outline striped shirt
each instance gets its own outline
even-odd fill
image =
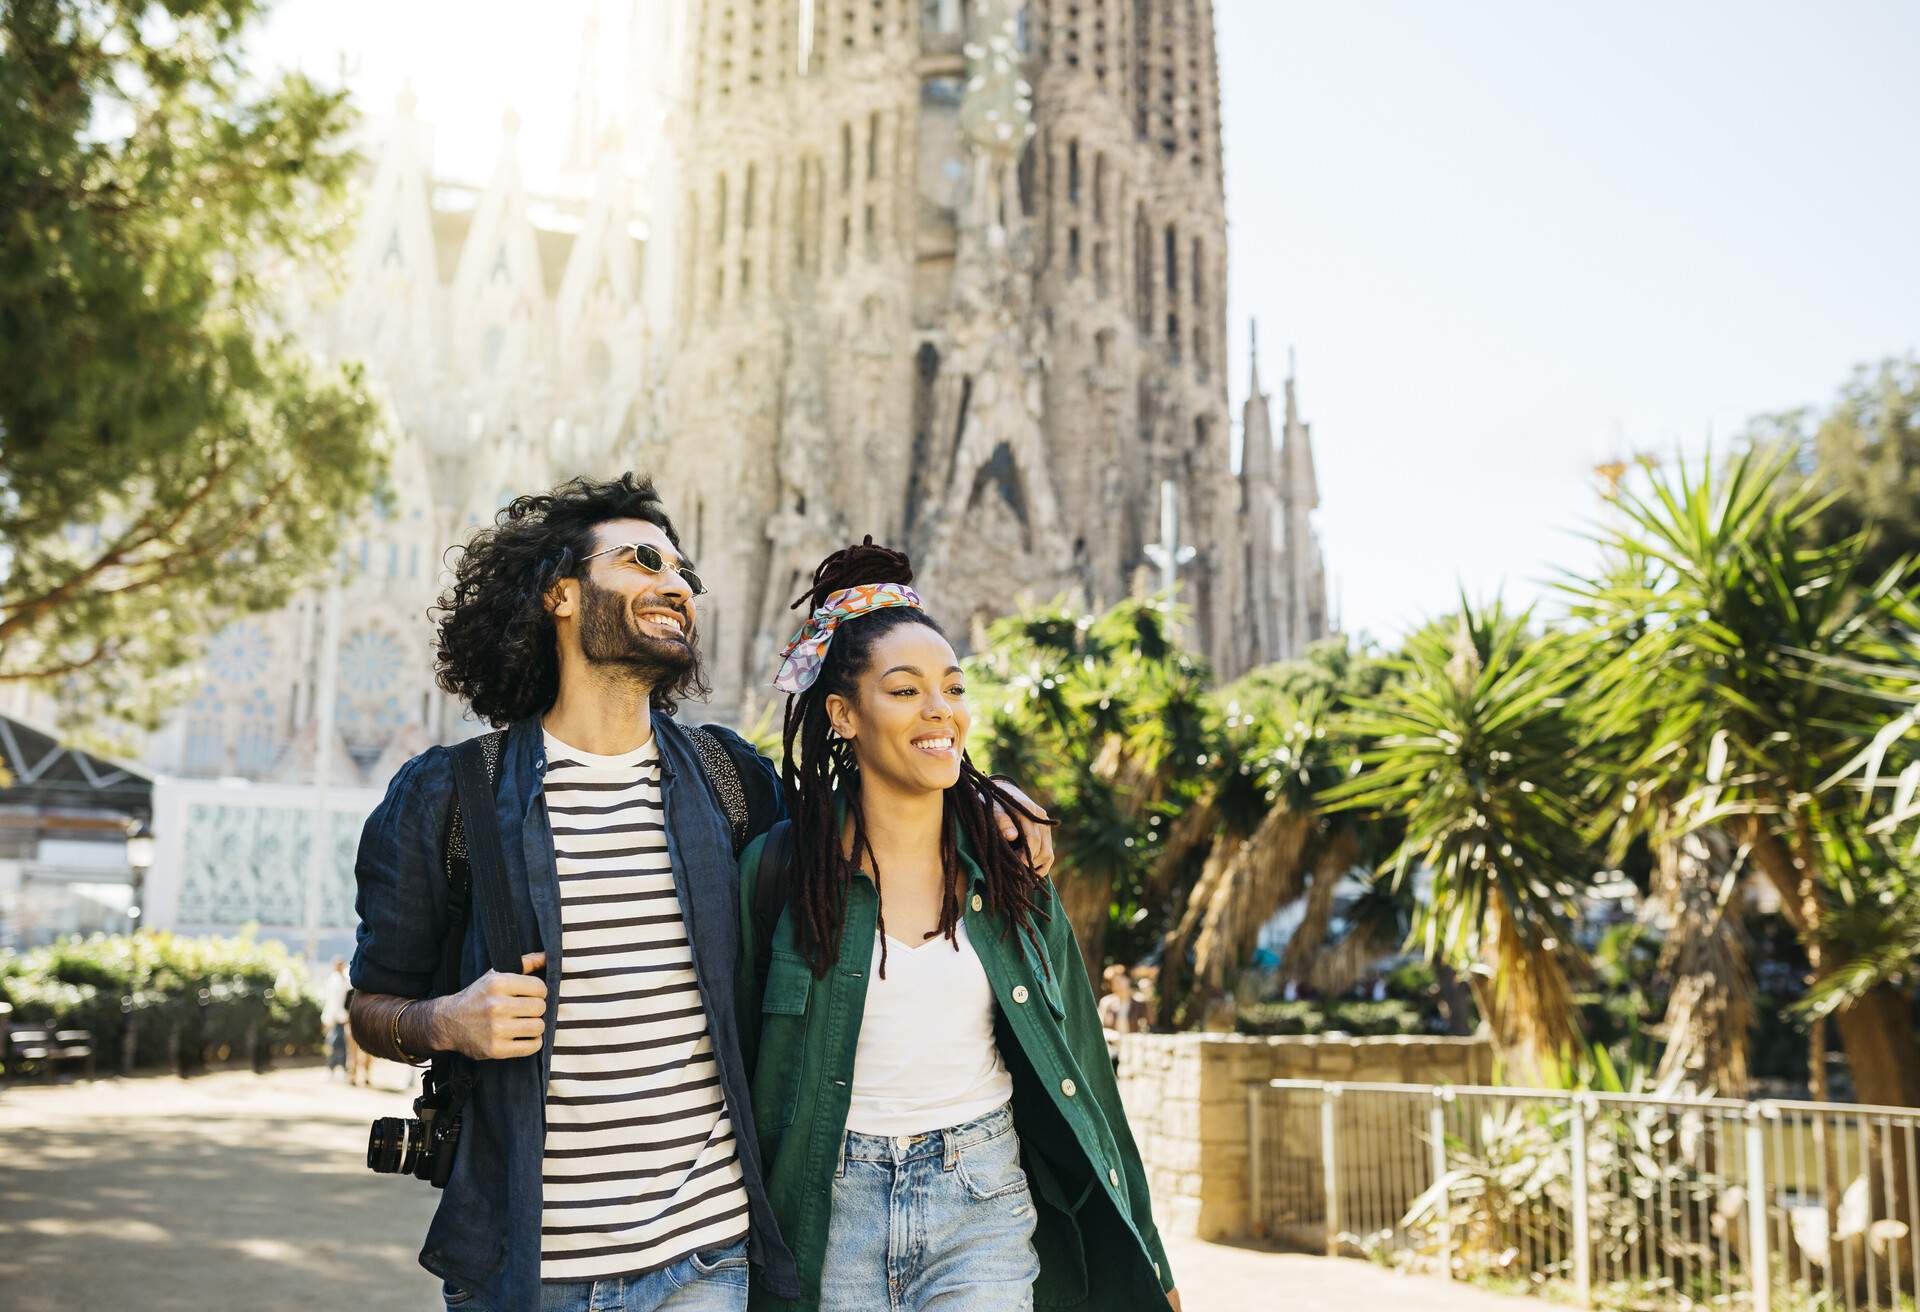
[[[748,1233],[748,1202],[667,848],[659,760],[654,742],[616,758],[584,753],[548,735],[544,795],[552,829],[562,906],[563,944],[543,1162],[542,1280],[586,1281],[655,1270],[694,1252],[727,1245]]]

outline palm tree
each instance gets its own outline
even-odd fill
[[[1594,583],[1569,585],[1597,656],[1584,703],[1588,745],[1608,744],[1618,764],[1612,796],[1627,827],[1643,826],[1658,843],[1709,826],[1721,826],[1779,893],[1784,915],[1805,947],[1818,983],[1841,971],[1854,951],[1829,932],[1834,908],[1878,897],[1889,879],[1885,863],[1854,859],[1858,837],[1822,789],[1859,744],[1852,727],[1865,719],[1856,690],[1810,672],[1885,643],[1889,598],[1904,586],[1897,572],[1866,589],[1856,584],[1862,543],[1824,544],[1813,529],[1815,506],[1787,489],[1785,457],[1748,454],[1725,466],[1650,472],[1648,491],[1621,493],[1616,522],[1597,537],[1622,565]],[[1920,1052],[1904,995],[1882,984],[1866,988],[1834,1016],[1860,1096],[1868,1102],[1920,1105]]]
[[[1193,1010],[1186,997],[1190,982],[1210,997],[1224,993],[1249,959],[1261,929],[1281,907],[1305,897],[1304,917],[1288,944],[1282,974],[1330,993],[1349,987],[1369,965],[1398,946],[1401,935],[1388,929],[1389,918],[1371,915],[1324,953],[1339,881],[1392,847],[1396,831],[1359,812],[1320,813],[1315,796],[1343,777],[1360,744],[1333,729],[1356,698],[1376,694],[1390,673],[1372,649],[1340,637],[1315,644],[1301,659],[1261,668],[1222,688],[1211,698],[1213,747],[1208,774],[1182,814],[1174,817],[1152,876],[1162,886],[1192,890],[1166,946],[1160,980],[1161,998],[1174,1011]]]
[[[1213,993],[1224,991],[1251,954],[1258,932],[1275,911],[1300,896],[1310,883],[1329,905],[1332,886],[1353,864],[1359,849],[1350,824],[1327,826],[1315,812],[1314,795],[1338,779],[1346,756],[1327,740],[1325,698],[1317,693],[1300,702],[1282,693],[1254,711],[1229,698],[1222,732],[1224,769],[1201,804],[1212,821],[1206,857],[1181,918],[1168,941],[1162,995],[1180,992],[1178,976],[1191,952],[1195,983]],[[1322,938],[1326,916],[1318,919]]]
[[[1058,822],[1054,880],[1092,976],[1104,965],[1108,933],[1116,915],[1165,918],[1164,891],[1146,877],[1168,814],[1178,815],[1210,758],[1205,712],[1206,667],[1178,644],[1181,613],[1163,598],[1127,600],[1096,617],[1057,604],[995,621],[986,650],[969,661],[982,715],[975,734],[995,769],[1023,781]]]
[[[1755,990],[1746,935],[1740,922],[1737,897],[1746,863],[1719,827],[1707,827],[1669,837],[1658,845],[1652,875],[1652,902],[1668,923],[1655,972],[1667,981],[1667,1001],[1659,1032],[1666,1042],[1653,1080],[1658,1088],[1675,1089],[1685,1086],[1724,1097],[1744,1097],[1748,1086],[1750,1037],[1755,1017]]]
[[[1432,871],[1432,892],[1413,929],[1429,957],[1469,973],[1477,1007],[1512,1064],[1537,1072],[1566,1052],[1582,1050],[1569,975],[1585,961],[1570,934],[1574,900],[1592,867],[1580,839],[1581,805],[1569,773],[1578,736],[1569,700],[1579,678],[1579,647],[1560,635],[1535,633],[1526,614],[1509,614],[1497,604],[1480,610],[1464,602],[1456,622],[1427,628],[1411,637],[1398,663],[1403,676],[1346,718],[1345,732],[1373,741],[1359,756],[1357,774],[1320,794],[1322,808],[1378,814],[1404,823],[1404,837],[1386,864],[1403,884],[1417,867]]]

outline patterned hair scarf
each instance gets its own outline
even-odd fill
[[[900,606],[919,608],[923,605],[917,593],[903,584],[880,583],[856,586],[831,593],[783,650],[782,663],[774,683],[776,690],[792,694],[803,692],[816,681],[835,631],[844,622],[876,610]]]

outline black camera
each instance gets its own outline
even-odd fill
[[[444,1189],[452,1170],[461,1127],[461,1111],[470,1078],[437,1079],[438,1072],[430,1069],[423,1081],[423,1091],[414,1102],[415,1117],[382,1117],[371,1124],[367,1156],[368,1169],[384,1174],[410,1174],[435,1186]]]

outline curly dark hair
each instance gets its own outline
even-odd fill
[[[596,549],[595,529],[601,522],[637,518],[658,526],[678,550],[681,543],[651,479],[628,472],[609,482],[577,477],[545,493],[521,496],[495,515],[494,527],[478,530],[462,548],[451,585],[430,612],[436,619],[436,673],[439,686],[466,701],[476,716],[496,728],[547,710],[558,696],[559,668],[555,624],[545,605],[546,594],[562,578],[586,578],[586,557]],[[652,688],[651,704],[671,715],[682,696],[705,697],[709,691],[698,655],[697,633],[689,633],[696,659],[675,681]]]
[[[846,893],[864,852],[870,870],[875,864],[865,825],[854,745],[832,733],[826,703],[832,693],[853,700],[859,678],[870,668],[875,642],[892,630],[914,624],[944,631],[919,607],[897,606],[871,611],[838,626],[813,685],[787,699],[783,728],[785,755],[781,782],[793,831],[794,868],[787,893],[798,945],[816,977],[823,977],[839,957],[845,925]],[[986,877],[988,906],[1007,932],[1016,926],[1039,948],[1036,920],[1043,915],[1041,887],[1023,837],[1007,840],[992,814],[994,804],[1039,824],[1042,818],[1020,804],[962,753],[960,779],[945,793],[940,857],[945,878],[938,932],[956,946],[962,889],[954,822],[965,835]],[[873,543],[871,536],[828,557],[816,570],[810,589],[792,604],[815,610],[835,591],[864,584],[912,582],[912,567],[907,555]],[[836,798],[844,798],[852,825],[851,851],[842,841]],[[881,976],[885,974],[884,901],[880,906]]]

